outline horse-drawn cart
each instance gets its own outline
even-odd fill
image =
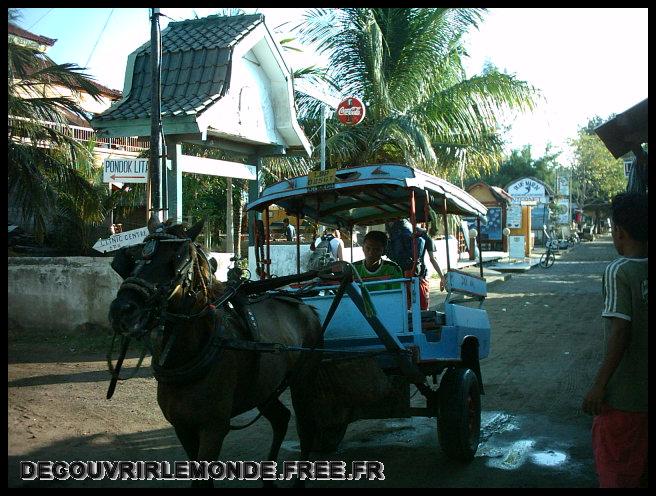
[[[255,408],[272,424],[273,436],[267,460],[276,460],[292,414],[278,397],[289,386],[303,460],[314,451],[334,450],[340,443],[350,422],[359,419],[422,416],[437,417],[440,445],[451,457],[471,461],[479,444],[482,381],[479,360],[489,354],[490,330],[486,312],[480,308],[486,295],[485,280],[451,269],[446,276],[447,295],[443,310],[421,311],[417,276],[389,280],[391,290],[369,291],[347,260],[338,262],[323,270],[302,271],[298,262],[296,275],[269,278],[269,247],[257,246],[260,281],[246,280],[238,267],[229,271],[227,283],[215,279],[216,263],[195,240],[202,228],[202,221],[190,228],[174,222],[161,223],[152,218],[144,242],[118,250],[111,265],[124,280],[110,306],[109,317],[121,347],[115,367],[111,361],[114,340],[107,357],[111,376],[107,398],[113,395],[128,348],[133,339],[143,344],[143,355],[150,350],[160,408],[174,428],[190,460],[216,461],[226,434],[235,428],[230,419]],[[409,216],[413,226],[429,218],[429,209],[442,215],[446,231],[448,214],[483,217],[487,209],[468,194],[445,181],[402,165],[376,165],[329,172],[317,177],[300,176],[270,186],[248,209],[265,212],[274,203],[293,215],[351,231],[357,225],[369,226]],[[412,386],[424,395],[425,406],[410,403]],[[269,239],[265,223],[259,222],[258,239]],[[202,478],[196,485],[212,485],[212,478]],[[414,266],[417,262],[417,248],[413,249]]]
[[[345,434],[348,423],[356,419],[424,416],[437,418],[440,445],[450,457],[465,461],[473,459],[479,442],[482,384],[479,360],[488,356],[490,344],[490,326],[486,311],[481,308],[486,295],[486,284],[484,278],[479,277],[452,269],[447,245],[446,301],[440,310],[420,310],[419,278],[415,276],[389,280],[385,283],[399,283],[397,289],[369,291],[364,288],[381,281],[356,280],[347,263],[333,265],[339,274],[304,283],[288,286],[285,291],[295,292],[307,304],[316,308],[323,326],[324,349],[323,376],[341,396],[339,409],[333,405],[324,424],[319,449],[335,449]],[[249,210],[262,212],[267,220],[269,207],[274,204],[300,219],[304,218],[350,232],[352,241],[354,226],[373,226],[408,217],[415,231],[416,223],[429,221],[429,208],[442,217],[448,244],[447,215],[475,216],[480,221],[486,215],[486,208],[469,194],[444,180],[403,165],[372,165],[311,174],[279,182],[264,189],[259,198],[247,206]],[[265,256],[258,257],[258,275],[267,280],[270,260],[268,245]],[[412,406],[410,391],[413,385],[425,398],[425,406]],[[300,247],[297,243],[297,273],[301,274]]]

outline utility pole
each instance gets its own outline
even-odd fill
[[[232,197],[233,191],[232,178],[228,177],[226,179],[227,185],[227,189],[226,193],[227,197],[226,208],[226,245],[224,248],[225,252],[238,254],[240,253],[235,252],[233,218],[233,204]]]
[[[569,175],[569,186],[568,190],[569,196],[569,210],[568,227],[572,228],[571,227],[572,223],[572,169],[570,166]]]
[[[321,165],[320,169],[323,171],[326,167],[326,120],[325,109],[326,105],[322,101],[321,108],[321,151],[320,149],[321,155]]]
[[[161,73],[161,41],[159,21],[160,8],[151,8],[151,79],[152,83],[151,90],[151,127],[149,173],[149,195],[147,221],[153,213],[159,222],[163,222],[162,213],[162,172],[161,168],[162,158],[161,105],[161,90],[160,83]]]

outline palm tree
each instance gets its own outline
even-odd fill
[[[463,175],[465,166],[487,170],[501,158],[500,122],[507,111],[532,109],[538,92],[528,84],[489,66],[482,74],[467,78],[461,62],[466,54],[461,42],[463,35],[482,21],[485,9],[392,8],[342,8],[338,9],[311,9],[306,15],[305,22],[297,27],[301,40],[315,44],[319,52],[329,55],[328,78],[346,95],[354,95],[363,99],[367,107],[366,119],[356,127],[342,127],[332,118],[328,123],[327,154],[332,166],[353,165],[390,161],[403,162],[440,175]],[[304,107],[304,117],[316,122],[319,108],[315,105]]]
[[[48,89],[58,85],[76,92],[83,91],[99,101],[100,90],[93,85],[89,77],[81,72],[81,68],[73,64],[56,64],[49,57],[32,49],[8,43],[8,113],[10,120],[8,139],[8,186],[11,197],[20,210],[23,220],[31,223],[38,241],[42,242],[46,231],[46,224],[56,210],[58,198],[63,194],[79,205],[83,205],[86,219],[96,223],[104,216],[96,191],[76,166],[88,151],[66,132],[66,113],[86,118],[84,110],[71,98],[54,94]],[[17,20],[19,13],[14,9],[9,9],[9,21]]]

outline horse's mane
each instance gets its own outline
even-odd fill
[[[167,219],[163,224],[165,228],[165,232],[168,234],[174,235],[180,238],[188,237],[187,231],[188,229],[188,225],[184,223],[178,223],[173,219]]]
[[[210,272],[210,267],[203,264],[201,268],[203,277],[207,286],[208,297],[213,301],[225,292],[225,284],[220,281]],[[185,238],[190,237],[188,234],[188,225],[184,223],[177,223],[172,219],[168,219],[164,224],[166,233],[174,235],[180,238]],[[203,251],[209,261],[209,255]]]

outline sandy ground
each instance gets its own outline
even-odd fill
[[[327,458],[350,463],[354,460],[377,460],[384,463],[385,480],[367,481],[312,481],[309,487],[596,487],[590,440],[591,418],[582,413],[579,405],[601,359],[601,274],[606,264],[617,256],[608,237],[589,243],[582,243],[563,253],[551,269],[534,268],[524,274],[513,274],[511,279],[491,285],[485,305],[492,325],[491,355],[481,363],[484,386],[481,446],[474,461],[465,467],[450,461],[438,448],[435,419],[426,418],[367,420],[351,424],[338,451]],[[87,352],[79,345],[80,336],[63,336],[55,330],[37,334],[9,328],[8,379],[8,487],[188,487],[188,480],[149,481],[21,481],[19,461],[58,460],[182,460],[186,457],[171,427],[163,417],[156,402],[156,383],[146,367],[133,379],[120,383],[112,400],[104,399],[109,381],[102,346]],[[221,460],[261,460],[266,454],[272,431],[263,419],[250,428],[228,435],[221,456]],[[291,425],[279,459],[297,459],[299,455],[295,426]],[[258,487],[259,481],[217,481],[218,487]],[[241,424],[255,415],[250,411],[232,422]],[[128,368],[136,365],[136,357],[127,361]],[[287,393],[281,399],[290,405]]]

